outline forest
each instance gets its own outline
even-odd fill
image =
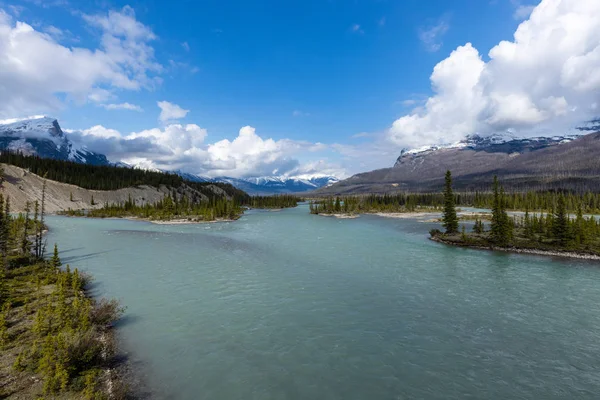
[[[114,365],[115,345],[110,334],[110,326],[123,312],[122,307],[114,300],[94,300],[87,296],[85,289],[90,277],[67,265],[63,267],[56,244],[51,256],[47,257],[46,244],[43,237],[44,223],[44,205],[39,203],[31,205],[32,213],[27,211],[16,216],[11,216],[10,199],[0,194],[0,367],[4,383],[0,386],[0,398],[15,396],[19,398],[44,398],[62,395],[66,398],[109,399],[106,386],[108,369]],[[108,376],[111,381],[114,398],[124,398],[127,390],[119,381]]]

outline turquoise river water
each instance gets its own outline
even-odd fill
[[[251,211],[235,223],[166,226],[134,221],[49,217],[49,244],[58,242],[64,262],[94,274],[93,295],[118,298],[128,309],[117,331],[123,349],[152,399],[598,399],[600,395],[600,263],[490,252],[449,247],[427,240],[431,224],[410,220],[364,216],[349,221],[310,215],[306,206],[279,212]]]

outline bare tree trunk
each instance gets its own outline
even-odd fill
[[[46,185],[46,174],[44,174],[44,177],[42,190],[41,209],[41,213],[39,231],[39,254],[38,258],[43,258],[45,253],[45,245],[42,244],[45,216],[45,207]]]

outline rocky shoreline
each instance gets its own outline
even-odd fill
[[[499,251],[520,254],[541,255],[546,256],[567,258],[587,260],[600,261],[600,257],[599,255],[583,253],[563,251],[555,251],[539,249],[508,247],[487,246],[473,245],[447,240],[436,236],[428,238],[431,240],[440,243],[453,246],[467,248],[492,251]]]

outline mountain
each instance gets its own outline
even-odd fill
[[[61,128],[57,120],[49,117],[45,117],[41,116],[24,119],[19,119],[4,121],[0,126],[0,151],[5,150],[9,150],[30,155],[36,155],[41,157],[67,161],[73,161],[93,165],[108,165],[110,164],[105,155],[92,152],[83,146],[78,146],[71,142]]]
[[[339,181],[336,177],[323,175],[292,177],[280,177],[276,176],[264,177],[236,178],[228,177],[222,177],[210,178],[187,173],[180,171],[176,171],[180,176],[187,180],[195,182],[217,182],[228,183],[243,191],[252,195],[266,195],[279,194],[302,193],[314,190],[331,185]]]
[[[498,176],[505,188],[514,190],[531,189],[569,189],[583,191],[600,189],[600,132],[584,134],[590,129],[580,129],[577,135],[529,138],[516,138],[509,135],[494,135],[485,137],[477,135],[473,135],[460,142],[448,145],[427,147],[413,150],[403,150],[393,167],[355,175],[326,188],[317,190],[315,194],[323,195],[373,193],[384,193],[402,191],[440,191],[443,185],[444,174],[446,170],[452,170],[455,188],[459,190],[489,190],[494,174]]]
[[[252,195],[262,195],[298,193],[302,193],[314,190],[331,185],[339,181],[336,177],[331,176],[315,175],[317,176],[293,177],[279,177],[275,176],[267,177],[236,178],[226,177],[217,177],[212,181],[229,183],[238,188]]]

